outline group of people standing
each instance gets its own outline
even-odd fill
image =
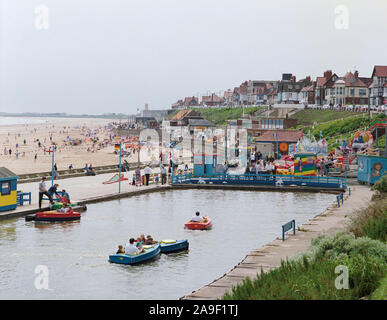
[[[137,168],[133,176],[132,185],[139,186],[137,185],[142,185],[142,180],[141,169]],[[148,163],[144,169],[144,174],[145,178],[144,183],[147,187],[149,185],[150,179],[153,173],[153,171],[150,167]],[[161,183],[162,185],[166,184],[168,171],[167,170],[166,165],[161,165],[160,168],[160,173]]]
[[[48,189],[47,190],[46,183],[46,177],[42,177],[42,179],[39,183],[39,209],[41,209],[41,205],[43,198],[44,195],[46,195],[50,201],[51,205],[55,202],[53,198],[55,194],[57,200],[66,203],[70,203],[70,197],[68,193],[67,193],[65,189],[62,190],[60,195],[57,189],[59,185],[60,184],[54,184]]]
[[[245,174],[276,174],[276,167],[274,164],[274,162],[268,162],[264,160],[258,160],[254,162],[251,167],[247,165],[246,167]]]

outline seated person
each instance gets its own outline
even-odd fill
[[[134,238],[130,238],[129,243],[128,242],[125,246],[125,254],[130,254],[135,255],[140,253],[140,252],[136,246],[134,244]]]
[[[154,241],[152,237],[149,235],[148,235],[145,242],[145,245],[152,245],[156,243],[158,242],[156,241]]]
[[[117,254],[124,254],[125,252],[125,251],[122,245],[120,245],[119,244],[118,249],[116,253]]]
[[[63,204],[62,208],[61,208],[56,211],[62,212],[60,213],[65,213],[69,211],[69,209],[66,204],[67,203],[63,203]]]
[[[70,203],[70,197],[68,193],[67,193],[65,189],[63,189],[62,191],[63,197],[61,198],[65,201],[63,202]]]
[[[145,236],[146,235],[142,234],[141,233],[140,238],[143,244],[145,244],[146,240]]]
[[[208,221],[204,218],[200,216],[200,212],[198,211],[197,211],[195,216],[191,218],[191,220],[189,221],[196,222],[205,222]]]
[[[138,239],[137,237],[136,246],[139,250],[141,252],[143,249],[143,243],[140,237]]]

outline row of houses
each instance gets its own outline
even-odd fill
[[[361,77],[358,71],[348,72],[343,76],[339,76],[331,70],[328,70],[314,80],[309,76],[299,80],[291,73],[284,73],[281,80],[277,81],[251,80],[243,82],[240,86],[226,90],[222,96],[219,96],[214,93],[208,96],[196,97],[187,97],[183,100],[179,100],[171,106],[173,109],[197,106],[209,107],[218,106],[266,105],[283,104],[324,105],[342,105],[346,104],[379,106],[386,104],[387,96],[387,66],[374,66],[371,77]]]

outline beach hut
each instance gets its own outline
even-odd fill
[[[4,167],[0,167],[0,211],[14,210],[17,206],[17,181],[18,177],[11,171]]]

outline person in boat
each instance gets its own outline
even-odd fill
[[[143,244],[144,244],[141,239],[141,237],[138,237],[136,243],[136,247],[139,249],[140,253],[143,249]]]
[[[125,254],[139,254],[140,252],[139,250],[134,244],[135,241],[134,238],[130,238],[128,243],[125,246]]]
[[[69,208],[68,208],[66,203],[63,203],[62,208],[61,208],[56,211],[63,213],[67,213],[69,210]]]
[[[119,244],[118,249],[116,253],[117,254],[124,254],[125,252],[125,251],[122,245],[120,245]]]
[[[116,254],[120,254],[125,253],[124,247],[120,245],[119,244],[117,252],[116,253]]]
[[[198,211],[197,211],[194,217],[192,217],[190,221],[193,222],[206,222],[207,220],[203,217],[200,216],[200,212]]]
[[[141,233],[140,238],[143,244],[145,244],[146,240],[145,236],[146,235],[142,234]]]
[[[156,243],[158,242],[156,241],[154,241],[152,237],[150,236],[152,235],[148,235],[145,242],[145,245],[152,245]]]

